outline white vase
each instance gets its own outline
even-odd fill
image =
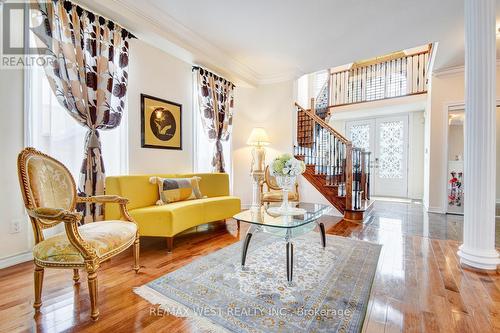
[[[294,176],[275,176],[278,185],[282,190],[282,203],[280,207],[280,211],[284,213],[284,212],[288,212],[292,211],[293,208],[290,206],[288,198],[289,198],[289,193],[293,188],[294,185],[296,181],[296,177]]]

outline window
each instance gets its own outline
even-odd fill
[[[67,166],[77,184],[84,153],[84,142],[87,129],[74,120],[58,102],[48,83],[44,70],[37,66],[26,69],[26,108],[25,123],[26,145],[31,146],[55,158]],[[112,130],[105,130],[99,131],[102,145],[102,151],[106,174],[107,176],[111,175],[126,174],[128,170],[128,137],[127,112],[124,112],[121,126]]]
[[[329,78],[329,72],[325,70],[326,71],[322,71],[314,73],[313,88],[313,93],[312,98],[313,96],[316,100],[322,96],[319,96],[323,89]]]
[[[407,80],[406,65],[403,66],[401,61],[394,61],[377,64],[369,68],[372,68],[367,72],[366,85],[366,100],[369,101],[398,96],[402,96],[406,94],[406,84]]]

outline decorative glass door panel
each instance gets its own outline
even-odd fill
[[[372,152],[371,158],[373,167],[371,181],[372,194],[379,196],[407,197],[408,183],[407,174],[408,176],[408,116],[397,116],[393,117],[388,117],[356,121],[351,121],[346,124],[347,137],[353,142],[353,146],[366,149]]]
[[[402,120],[395,121],[382,122],[379,126],[379,154],[378,158],[379,178],[396,179],[402,179],[403,177],[404,138],[404,124]]]
[[[371,142],[370,137],[370,132],[371,134],[370,128],[370,124],[355,124],[350,128],[351,132],[351,139],[354,147],[356,147],[364,149],[369,151]]]
[[[373,166],[373,162],[375,146],[375,119],[369,119],[367,120],[362,120],[350,121],[346,123],[346,130],[347,138],[352,141],[354,147],[358,148],[362,148],[368,151],[372,152],[371,157],[372,161],[371,165]],[[370,189],[371,194],[374,194],[373,187],[374,184],[373,177],[370,177]],[[373,174],[374,169],[372,169]]]
[[[407,177],[408,173],[407,167],[408,155],[408,116],[397,116],[395,117],[388,117],[376,119],[376,140],[375,151],[374,194],[382,196],[407,197],[407,193],[408,181]]]

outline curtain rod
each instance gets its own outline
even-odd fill
[[[232,85],[234,88],[235,86],[235,84],[231,82],[231,81],[227,79],[222,76],[215,73],[210,70],[200,66],[194,65],[192,67],[192,71],[199,70],[201,69],[202,70],[206,71],[211,74],[222,80],[226,81]]]
[[[97,13],[93,10],[89,9],[87,6],[83,5],[79,2],[75,1],[63,0],[57,0],[60,1],[67,1],[72,3],[86,11],[91,13],[97,16],[99,16],[103,18],[108,21],[112,22],[114,24],[119,26],[127,31],[129,35],[129,38],[133,38],[138,39],[129,29],[120,24],[116,23],[116,21],[111,19],[106,16],[99,13]]]

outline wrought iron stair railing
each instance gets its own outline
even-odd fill
[[[294,148],[294,154],[305,162],[307,166],[305,177],[310,182],[342,213],[363,210],[363,200],[370,200],[370,153],[353,146],[351,142],[325,122],[316,112],[314,99],[311,100],[311,109],[305,109],[296,103],[297,111],[297,129],[296,144]]]

